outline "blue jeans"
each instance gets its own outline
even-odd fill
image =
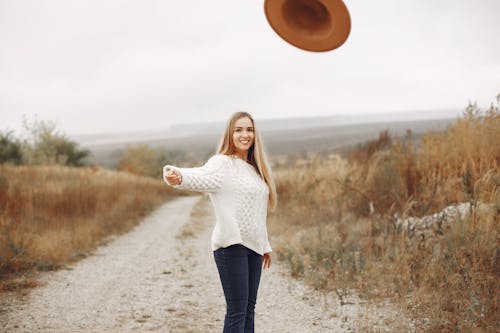
[[[223,333],[254,333],[254,312],[262,267],[262,256],[254,251],[249,249],[241,244],[235,244],[230,246],[213,251],[215,260],[219,273],[227,305]]]

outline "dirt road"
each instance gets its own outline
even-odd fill
[[[158,209],[132,231],[113,240],[98,249],[95,254],[84,259],[70,267],[54,272],[43,273],[40,280],[45,284],[32,290],[25,296],[6,294],[0,296],[0,331],[8,333],[21,332],[64,333],[73,332],[144,332],[201,333],[222,332],[225,305],[223,293],[210,247],[210,233],[215,222],[208,202],[197,197],[182,197],[165,204]],[[341,306],[335,294],[322,295],[310,289],[302,282],[289,277],[285,268],[274,258],[272,269],[263,271],[256,308],[256,333],[371,332],[406,332],[408,324],[401,322],[400,315],[387,304],[369,304],[353,298],[351,304]]]

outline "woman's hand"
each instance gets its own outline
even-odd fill
[[[270,253],[265,253],[263,256],[263,267],[265,270],[266,266],[268,268],[270,268],[271,262],[271,253],[269,252]]]
[[[166,174],[164,171],[164,179],[171,185],[177,185],[181,184],[182,180],[182,177],[180,173],[176,170],[171,168],[167,168],[166,170]]]

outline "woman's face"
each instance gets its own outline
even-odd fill
[[[239,153],[246,153],[251,146],[254,142],[254,129],[253,124],[251,119],[247,117],[243,117],[236,120],[235,127],[233,133],[233,141],[234,145]]]

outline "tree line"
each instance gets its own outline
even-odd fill
[[[13,130],[6,130],[0,131],[0,164],[6,164],[21,165],[25,164],[32,165],[51,165],[55,164],[69,166],[83,166],[87,164],[86,160],[90,155],[90,151],[79,147],[78,143],[71,140],[63,133],[57,129],[55,123],[51,121],[35,120],[31,123],[24,119],[23,121],[24,135],[20,137],[15,135]]]

